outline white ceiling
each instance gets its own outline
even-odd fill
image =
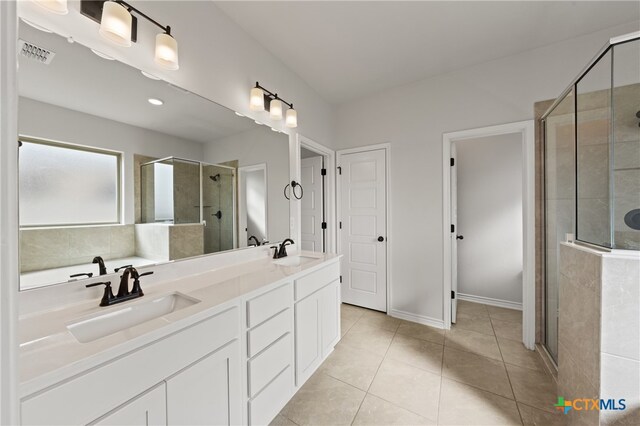
[[[640,19],[640,2],[591,1],[581,2],[558,1],[486,2],[451,1],[447,2],[423,1],[313,1],[286,2],[272,1],[215,1],[219,8],[309,84],[329,103],[343,103],[371,93],[450,71],[470,66]]]

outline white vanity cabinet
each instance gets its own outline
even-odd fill
[[[167,425],[166,391],[165,382],[146,392],[133,400],[118,408],[94,422],[89,425],[106,426],[146,426]]]
[[[315,272],[295,280],[295,365],[296,386],[301,386],[313,373],[321,363],[329,354],[340,338],[340,319],[339,306],[340,302],[339,281],[339,263],[333,263]]]

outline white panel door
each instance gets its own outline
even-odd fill
[[[452,288],[453,296],[451,300],[451,322],[455,324],[457,316],[458,277],[457,238],[456,232],[450,232],[451,242],[451,250],[452,268],[451,272],[452,282]],[[453,226],[455,231],[457,231],[457,172],[455,163],[456,153],[455,143],[451,145],[451,154],[452,162],[450,166],[450,172],[451,192],[450,199],[451,223]]]
[[[340,219],[342,226],[340,233],[340,251],[344,256],[342,264],[343,271],[342,302],[386,312],[386,287],[387,228],[386,219],[386,151],[382,149],[340,155],[341,174],[339,175],[340,183]]]
[[[301,201],[301,249],[320,252],[324,251],[323,242],[324,236],[322,226],[324,216],[323,211],[323,181],[321,172],[323,167],[323,160],[321,155],[316,157],[301,159],[301,183],[304,190],[304,195]]]

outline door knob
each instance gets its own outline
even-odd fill
[[[383,242],[384,241],[384,237],[382,236],[380,236],[376,239],[380,242]]]
[[[464,236],[462,235],[458,235],[457,234],[456,239],[461,240],[465,239],[464,238]]]

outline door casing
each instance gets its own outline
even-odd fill
[[[450,198],[451,194],[450,168],[451,148],[452,143],[458,140],[516,133],[520,133],[522,137],[523,185],[523,310],[523,332],[522,341],[529,350],[535,350],[535,180],[534,121],[529,120],[443,134],[443,258],[443,324],[445,329],[451,329],[451,299],[452,277],[451,240],[450,226],[451,220]]]

